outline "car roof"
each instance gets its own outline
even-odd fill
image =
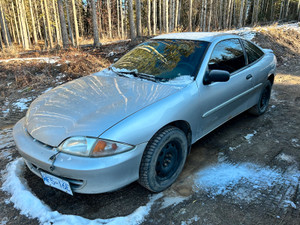
[[[212,42],[217,39],[219,40],[223,39],[234,38],[240,38],[240,36],[231,34],[230,33],[214,32],[183,32],[181,33],[172,33],[160,35],[153,38],[151,39],[173,39],[188,40],[192,40],[203,41]]]

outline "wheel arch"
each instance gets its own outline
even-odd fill
[[[273,85],[275,76],[274,74],[270,74],[268,77],[268,79],[271,83],[271,85]]]
[[[192,132],[190,124],[187,121],[183,120],[178,120],[171,122],[167,124],[161,128],[155,133],[151,139],[158,133],[163,129],[169,126],[172,126],[177,128],[183,131],[185,134],[187,138],[188,144],[188,153],[190,153],[192,142]]]

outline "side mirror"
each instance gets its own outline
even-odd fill
[[[211,70],[207,76],[206,74],[204,81],[203,81],[205,85],[209,84],[213,82],[225,82],[229,80],[230,78],[230,73],[228,71],[222,70]]]

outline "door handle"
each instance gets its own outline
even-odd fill
[[[246,76],[247,81],[248,80],[252,78],[253,76],[250,74]]]

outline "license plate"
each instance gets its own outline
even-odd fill
[[[41,173],[44,183],[49,186],[56,188],[71,195],[73,195],[69,182],[66,181],[62,179],[57,177],[41,171]]]

